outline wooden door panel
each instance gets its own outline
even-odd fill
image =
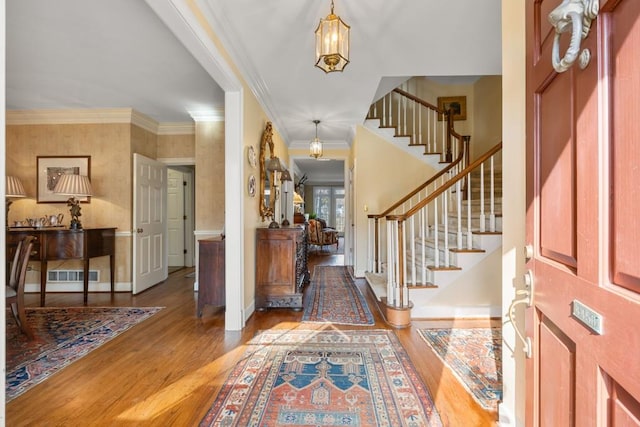
[[[539,409],[540,426],[570,426],[575,425],[575,411],[574,404],[576,364],[575,359],[575,344],[556,326],[548,318],[544,318],[539,327],[540,371],[540,392],[542,396],[553,394],[554,398],[541,402]]]
[[[612,279],[614,283],[640,293],[640,264],[639,260],[640,248],[640,184],[637,180],[640,161],[640,146],[638,138],[640,134],[640,80],[636,77],[640,70],[640,54],[637,49],[640,44],[640,1],[625,1],[610,14],[609,25],[616,31],[610,39],[610,56],[612,60],[612,113],[613,131],[611,137],[612,167],[612,222],[611,227]],[[619,37],[617,31],[624,35]]]
[[[551,66],[551,47],[555,37],[546,17],[563,0],[527,0],[527,240],[536,250],[526,266],[533,272],[533,307],[527,311],[527,333],[533,340],[533,359],[527,365],[527,425],[615,425],[640,425],[640,256],[640,101],[640,0],[600,0],[600,11],[579,51],[590,53],[590,60],[581,65],[577,63],[562,73],[556,73]],[[560,37],[561,57],[569,44],[571,29]],[[576,316],[572,308],[585,305]]]
[[[539,232],[540,251],[542,255],[572,268],[576,268],[576,215],[575,202],[576,196],[574,176],[575,172],[575,150],[571,118],[572,104],[570,74],[558,74],[536,94],[537,105],[539,137],[537,156],[539,160],[539,171],[536,185],[538,189],[540,210],[540,225]]]
[[[617,383],[609,381],[607,385],[607,389],[609,405],[607,405],[607,412],[605,418],[608,422],[607,424],[603,423],[603,425],[608,425],[614,427],[623,427],[640,426],[640,403],[636,399]]]

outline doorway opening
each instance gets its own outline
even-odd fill
[[[193,267],[195,263],[195,240],[194,236],[195,224],[195,165],[170,165],[167,172],[167,190],[168,244],[168,268],[170,273],[184,268]]]

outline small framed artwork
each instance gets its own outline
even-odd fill
[[[447,111],[451,108],[453,111],[453,120],[455,121],[466,120],[467,116],[466,96],[454,96],[450,97],[438,97],[437,100],[439,109]],[[438,120],[440,121],[443,119],[443,115],[439,114]]]
[[[69,195],[57,195],[53,191],[61,175],[70,174],[85,175],[90,178],[90,156],[37,156],[37,203],[55,203],[59,202],[64,203],[69,199]],[[90,203],[90,197],[78,197],[79,202]]]

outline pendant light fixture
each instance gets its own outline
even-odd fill
[[[321,122],[318,120],[312,120],[315,124],[316,129],[315,130],[315,137],[310,143],[310,156],[317,159],[323,155],[323,145],[318,136],[318,124]]]
[[[315,31],[316,45],[316,61],[315,65],[327,73],[338,71],[342,71],[349,62],[349,38],[350,26],[344,23],[340,17],[334,14],[334,2],[331,0],[331,12],[325,19],[321,18],[318,26]]]

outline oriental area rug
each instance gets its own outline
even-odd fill
[[[354,325],[374,325],[373,316],[364,297],[352,279],[347,268],[343,266],[316,266],[313,275],[308,293],[309,297],[306,301],[302,318],[302,322],[321,322]]]
[[[479,404],[487,410],[497,411],[497,406],[502,398],[501,328],[496,327],[492,328],[459,328],[423,329],[419,330],[420,335],[429,344],[444,363],[453,373]]]
[[[407,354],[392,331],[376,330],[341,331],[335,330],[314,331],[310,330],[270,330],[261,332],[247,344],[247,350],[227,379],[212,406],[201,422],[202,426],[443,426],[428,390],[421,380]]]
[[[5,392],[6,400],[9,401],[23,393],[31,387],[43,381],[52,375],[133,326],[148,318],[159,311],[161,307],[138,308],[134,307],[89,307],[55,308],[26,308],[27,320],[35,335],[35,340],[29,340],[18,328],[9,310],[6,314],[6,387]]]

